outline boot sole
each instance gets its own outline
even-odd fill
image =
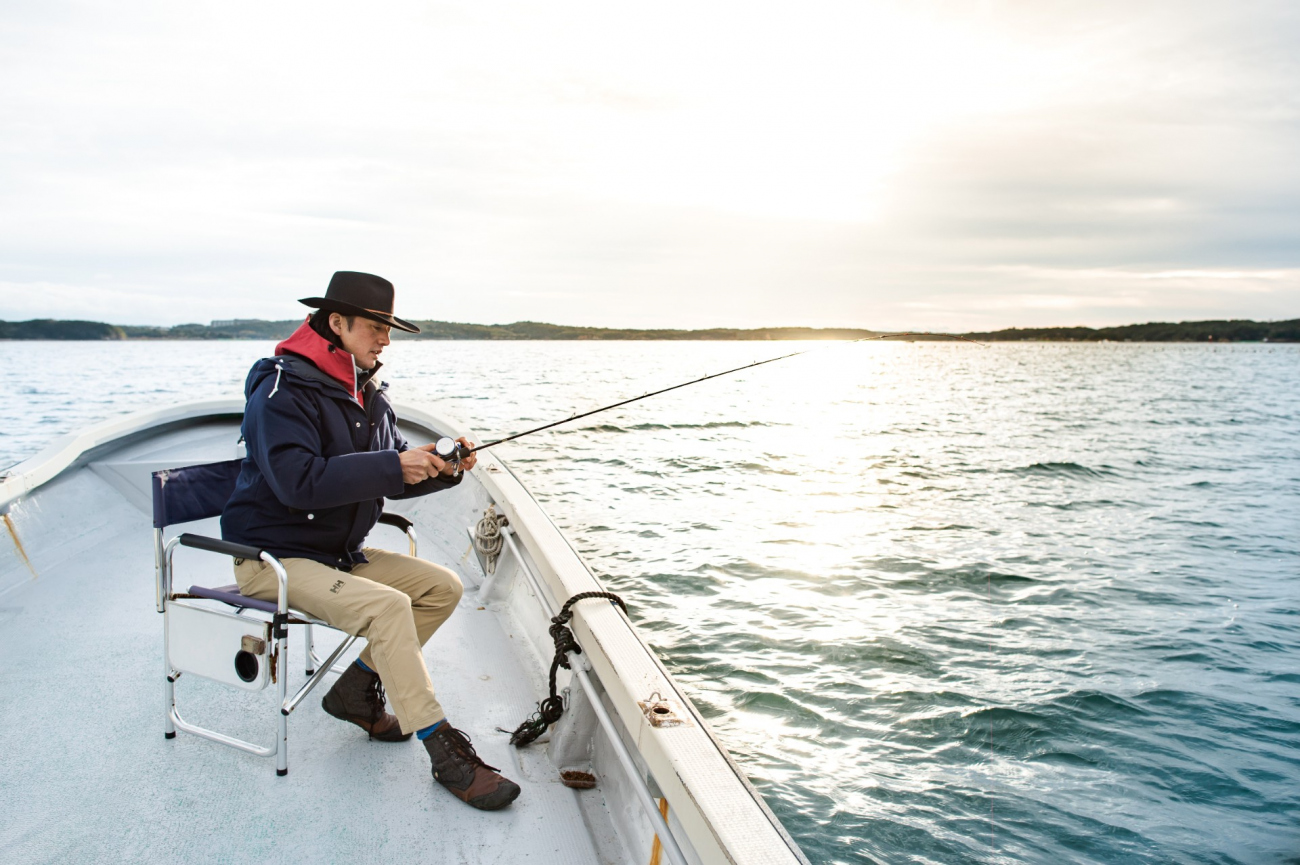
[[[434,776],[435,782],[446,789],[454,796],[477,810],[490,811],[500,810],[510,805],[520,795],[521,789],[518,785],[508,779],[501,779],[514,789],[503,793],[499,790],[471,799],[465,798],[454,789],[444,784]]]
[[[519,787],[515,786],[513,792],[509,793],[508,797],[498,802],[494,802],[489,798],[487,802],[481,801],[487,797],[480,797],[478,801],[468,800],[467,804],[479,810],[488,811],[493,811],[502,809],[508,806],[517,799],[521,791]]]

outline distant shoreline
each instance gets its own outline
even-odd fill
[[[486,325],[425,320],[416,322],[423,332],[416,336],[394,331],[396,340],[723,341],[851,340],[879,336],[887,332],[862,329],[785,327],[748,329],[719,328],[698,330],[588,328],[532,322]],[[1218,320],[1170,323],[1155,322],[1104,328],[1068,327],[1040,328],[1014,328],[985,332],[966,332],[958,335],[975,340],[997,342],[1244,342],[1300,343],[1300,318],[1282,321]],[[302,321],[235,320],[167,327],[127,326],[88,321],[39,319],[17,322],[0,321],[0,340],[13,341],[40,340],[101,341],[285,339]],[[910,340],[939,340],[944,336],[921,333],[905,337]]]

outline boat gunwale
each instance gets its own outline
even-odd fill
[[[99,422],[84,430],[70,432],[58,438],[32,456],[14,465],[0,474],[0,511],[6,510],[18,500],[69,470],[77,468],[92,460],[99,451],[120,447],[122,439],[147,433],[151,438],[182,427],[242,417],[246,400],[229,398],[192,402],[137,412]]]

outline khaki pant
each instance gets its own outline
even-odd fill
[[[288,574],[288,605],[348,633],[364,637],[369,642],[360,655],[362,662],[378,673],[404,734],[435,724],[446,716],[437,700],[420,648],[453,612],[464,590],[453,571],[417,558],[378,549],[365,548],[369,563],[353,567],[351,572],[340,571],[307,558],[288,558],[281,560]],[[249,559],[235,565],[235,574],[242,595],[276,602],[278,589],[275,572],[262,561]]]

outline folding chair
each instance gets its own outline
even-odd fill
[[[288,576],[281,562],[264,550],[186,532],[166,540],[164,530],[169,526],[219,516],[234,490],[243,460],[235,460],[154,472],[152,481],[157,610],[164,615],[165,705],[165,738],[172,739],[179,730],[260,756],[276,756],[278,776],[287,775],[287,718],[328,672],[343,672],[334,664],[358,637],[349,634],[323,663],[315,654],[312,627],[330,625],[287,606]],[[277,735],[275,745],[261,746],[186,722],[176,707],[175,684],[184,672],[255,692],[275,683],[278,700]],[[242,596],[236,584],[214,588],[192,585],[187,592],[173,592],[173,555],[178,544],[241,559],[259,559],[271,567],[278,578],[278,597],[275,603]],[[308,681],[291,697],[287,696],[288,630],[289,625],[305,625]],[[411,556],[417,554],[417,540],[411,521],[396,514],[382,514],[378,521],[406,532]],[[216,600],[227,606],[218,608],[200,602]]]

